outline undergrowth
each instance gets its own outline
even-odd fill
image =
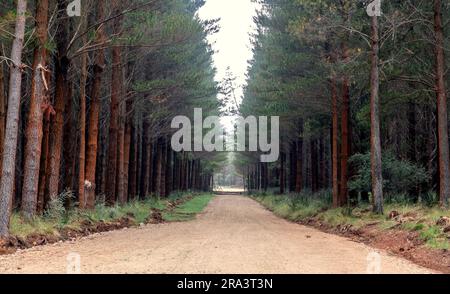
[[[88,221],[94,223],[104,222],[105,223],[117,221],[124,217],[131,217],[133,224],[138,225],[146,222],[153,210],[167,211],[169,204],[168,203],[191,196],[195,196],[178,207],[173,210],[175,213],[163,213],[163,220],[170,221],[176,220],[181,221],[189,218],[186,217],[180,217],[180,215],[188,215],[190,220],[207,205],[212,196],[208,194],[183,193],[179,192],[174,193],[165,199],[160,199],[154,195],[144,200],[136,200],[123,205],[108,206],[101,200],[97,202],[94,210],[77,210],[72,192],[65,191],[55,199],[51,201],[43,215],[36,217],[30,221],[25,221],[19,213],[13,213],[10,222],[10,234],[18,237],[25,238],[33,234],[52,235],[58,235],[58,231],[65,229],[79,229],[84,222]]]

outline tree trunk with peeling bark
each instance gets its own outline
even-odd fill
[[[41,0],[37,6],[36,17],[36,32],[38,43],[34,51],[33,72],[33,76],[31,84],[31,94],[28,118],[26,129],[26,139],[25,154],[24,173],[22,195],[22,213],[26,219],[30,219],[36,214],[38,198],[38,192],[41,150],[43,131],[43,105],[47,90],[47,82],[45,79],[45,73],[47,54],[46,44],[48,37],[47,31],[48,25],[48,0]]]
[[[2,173],[0,184],[0,238],[8,237],[9,233],[9,224],[14,187],[15,168],[15,164],[17,152],[17,146],[20,104],[21,96],[22,68],[22,55],[25,29],[27,0],[17,0],[15,35],[11,51],[11,60],[13,63],[10,73],[9,93],[8,104],[6,127],[3,152]]]

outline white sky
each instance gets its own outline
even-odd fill
[[[227,67],[230,67],[231,71],[236,78],[236,82],[237,86],[242,86],[245,82],[248,62],[252,57],[250,38],[249,34],[254,31],[253,16],[256,16],[256,12],[258,5],[250,0],[207,0],[205,5],[199,10],[199,17],[203,19],[211,19],[220,18],[220,32],[210,37],[209,41],[217,52],[214,56],[214,62],[217,69],[216,81],[220,81],[224,78]],[[235,92],[238,97],[242,95],[242,87]]]

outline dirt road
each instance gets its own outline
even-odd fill
[[[374,250],[366,246],[341,237],[320,232],[314,229],[291,223],[276,217],[251,199],[238,196],[219,196],[214,198],[204,212],[193,221],[182,223],[172,223],[148,226],[94,235],[77,241],[37,247],[19,252],[13,255],[0,257],[0,273],[66,273],[68,261],[74,265],[80,256],[81,273],[357,273],[376,272],[380,269],[382,273],[430,273],[431,271],[420,267],[400,258],[394,257],[382,252],[378,255]]]

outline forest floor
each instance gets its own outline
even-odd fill
[[[204,211],[191,221],[154,224],[97,234],[70,241],[35,247],[19,251],[13,254],[0,256],[0,273],[67,273],[68,256],[79,255],[81,273],[279,273],[363,273],[372,272],[391,273],[435,273],[435,271],[424,268],[404,259],[392,255],[383,250],[375,250],[368,246],[337,235],[325,233],[310,227],[296,224],[278,217],[250,198],[239,196],[217,196],[212,200]]]

